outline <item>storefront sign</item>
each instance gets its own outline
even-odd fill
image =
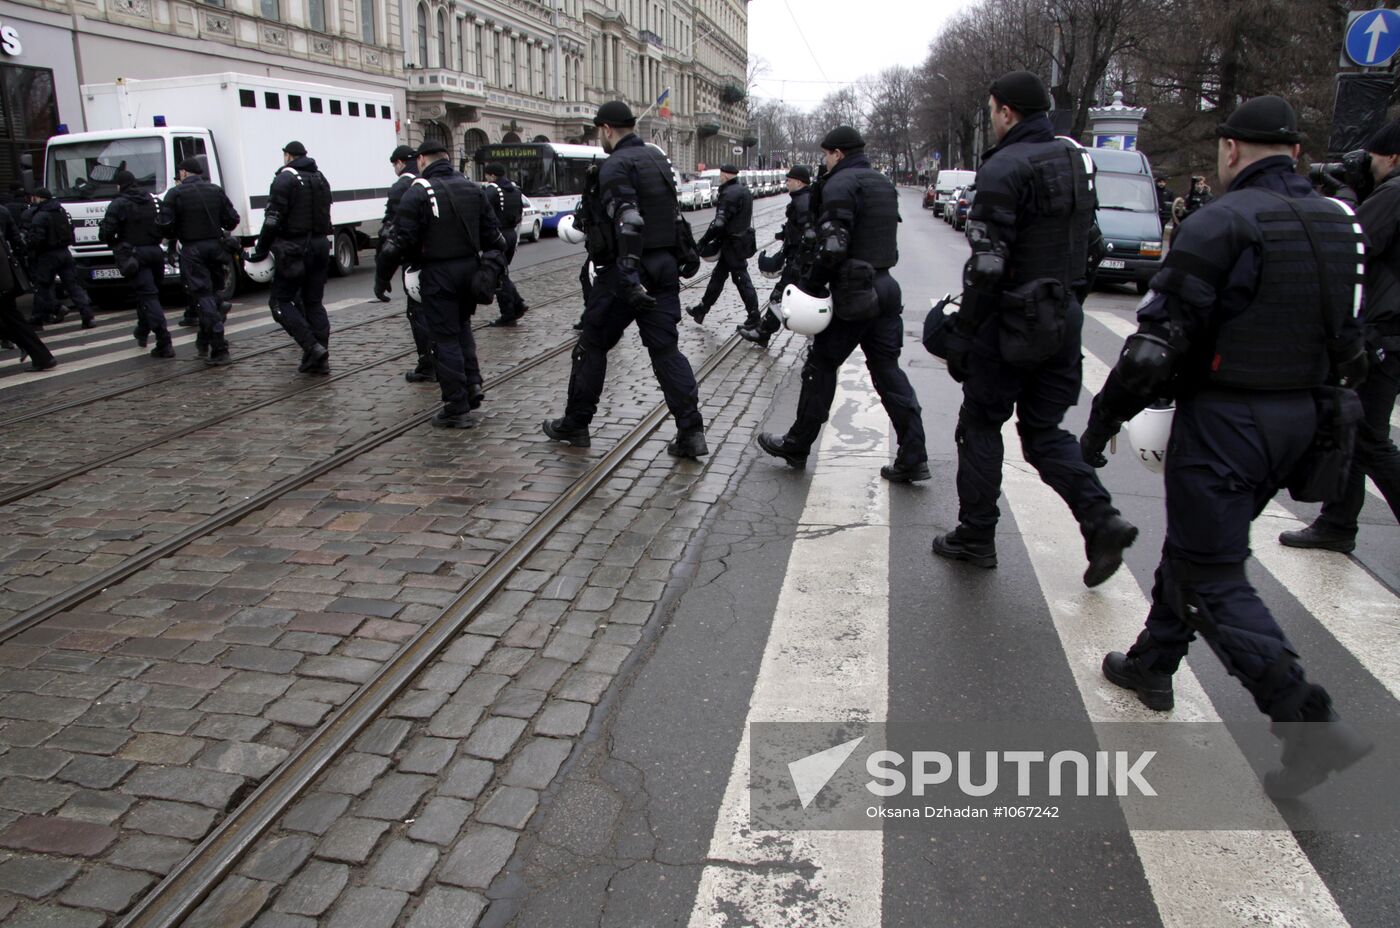
[[[19,33],[14,27],[0,23],[0,51],[7,55],[16,56],[22,54],[23,48]]]

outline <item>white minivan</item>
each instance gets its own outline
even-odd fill
[[[935,203],[933,207],[934,215],[945,220],[951,220],[946,213],[946,208],[950,203],[954,203],[953,194],[959,188],[968,186],[974,182],[976,172],[971,170],[945,169],[938,172],[935,182]]]

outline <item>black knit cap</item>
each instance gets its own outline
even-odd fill
[[[135,185],[136,179],[133,173],[124,169],[118,171],[114,177],[114,181],[120,191]]]
[[[1238,107],[1216,130],[1217,137],[1241,141],[1268,144],[1291,144],[1301,142],[1296,113],[1287,101],[1276,95],[1266,95],[1251,99]]]
[[[410,162],[415,158],[417,154],[416,150],[409,146],[405,145],[399,145],[393,151],[390,157],[390,161]]]
[[[45,200],[52,199],[53,195],[50,190],[45,187],[36,187],[31,191],[31,195],[37,198]]]
[[[620,128],[630,128],[636,125],[636,118],[626,103],[620,100],[615,100],[604,103],[600,106],[593,120],[595,126],[607,125]]]
[[[498,177],[505,177],[506,171],[504,165],[498,162],[491,162],[485,166],[483,174],[492,175]]]
[[[294,157],[304,157],[307,153],[306,147],[299,141],[294,140],[287,143],[283,148],[283,152],[291,155]]]
[[[1025,116],[1040,114],[1051,109],[1054,103],[1042,79],[1032,72],[1022,70],[1007,73],[998,78],[990,87],[990,95],[1002,104],[1010,107]]]
[[[740,173],[739,168],[732,164],[723,164],[719,167],[719,171],[724,174],[729,174],[736,175]]]
[[[830,130],[821,141],[820,146],[825,151],[845,151],[853,149],[863,148],[866,144],[864,139],[856,129],[850,126],[843,125]]]
[[[809,168],[804,165],[795,165],[789,169],[786,175],[787,178],[798,180],[804,183],[811,184],[811,173]]]
[[[1365,147],[1367,151],[1382,155],[1400,155],[1400,118],[1390,122],[1377,131],[1368,141]]]
[[[196,157],[190,157],[181,161],[177,167],[177,170],[192,174],[204,175],[204,166]]]
[[[426,141],[417,148],[417,155],[428,155],[442,153],[448,153],[449,149],[446,144],[440,141]]]

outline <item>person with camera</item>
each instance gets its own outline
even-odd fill
[[[605,384],[608,354],[634,321],[679,432],[666,448],[673,457],[698,458],[709,454],[698,404],[698,386],[690,363],[679,348],[680,278],[694,276],[700,263],[687,223],[680,216],[672,165],[659,149],[646,145],[633,131],[637,120],[623,100],[601,104],[594,118],[607,157],[599,171],[597,196],[584,196],[586,247],[596,275],[588,291],[580,337],[574,350],[565,415],[544,421],[542,429],[550,439],[585,448],[591,446],[590,426]]]
[[[1294,110],[1283,98],[1269,94],[1243,103],[1218,128],[1218,174],[1228,191],[1184,224],[1138,312],[1139,324],[1094,402],[1081,443],[1086,461],[1102,466],[1104,448],[1120,426],[1154,402],[1172,396],[1176,404],[1164,466],[1167,521],[1165,541],[1144,629],[1127,652],[1107,653],[1102,672],[1111,683],[1133,692],[1149,708],[1163,712],[1174,706],[1172,679],[1195,636],[1202,636],[1232,676],[1240,680],[1283,741],[1283,767],[1265,775],[1265,790],[1275,798],[1294,798],[1367,754],[1371,745],[1337,717],[1326,689],[1309,682],[1287,637],[1246,577],[1251,524],[1282,486],[1302,497],[1322,482],[1343,483],[1345,463],[1328,449],[1341,445],[1349,391],[1328,384],[1363,379],[1368,361],[1354,308],[1362,279],[1356,260],[1364,241],[1349,210],[1316,194],[1295,169],[1300,139]]]
[[[1184,199],[1185,207],[1185,216],[1190,216],[1198,210],[1213,201],[1213,195],[1203,176],[1196,175],[1191,178],[1191,188]]]
[[[54,368],[57,363],[52,354],[21,314],[16,304],[17,297],[28,290],[26,246],[17,223],[10,210],[0,209],[0,339],[9,342],[20,351],[22,360],[26,357],[30,358],[32,371],[42,371]]]
[[[427,141],[418,148],[419,176],[402,196],[393,226],[376,259],[375,297],[387,303],[393,275],[403,265],[416,269],[418,294],[408,294],[420,301],[427,330],[432,340],[432,356],[444,406],[431,421],[436,428],[469,429],[477,423],[471,412],[482,404],[485,394],[470,320],[477,306],[490,301],[505,267],[504,246],[495,211],[482,187],[452,168],[445,143]]]
[[[1369,141],[1365,149],[1367,174],[1358,176],[1355,169],[1358,161],[1349,154],[1341,164],[1341,182],[1364,197],[1355,213],[1368,240],[1361,321],[1366,337],[1369,371],[1356,390],[1364,415],[1358,425],[1354,455],[1344,495],[1336,501],[1324,503],[1317,518],[1305,528],[1280,534],[1279,542],[1289,547],[1325,549],[1345,553],[1354,550],[1359,516],[1366,496],[1365,479],[1371,478],[1395,516],[1400,520],[1400,452],[1390,437],[1391,418],[1400,389],[1400,119],[1383,126]]]
[[[781,306],[782,296],[787,286],[797,281],[801,274],[802,256],[811,248],[807,238],[816,239],[813,227],[811,172],[806,166],[796,165],[787,172],[786,181],[791,200],[786,209],[784,226],[777,235],[783,247],[777,256],[760,256],[760,269],[767,274],[772,272],[763,267],[764,260],[775,261],[781,266],[781,273],[770,295],[767,306],[757,324],[746,324],[739,329],[739,336],[764,348],[783,324],[774,309]]]
[[[179,266],[184,284],[199,310],[199,341],[208,351],[207,364],[217,366],[232,363],[224,330],[224,317],[218,294],[224,290],[227,274],[233,272],[229,262],[239,243],[228,234],[239,226],[240,217],[221,187],[205,179],[200,161],[188,157],[177,166],[178,184],[167,192],[162,203],[158,220],[162,236],[170,241],[166,255],[175,256],[175,243],[179,242]]]
[[[323,301],[330,260],[332,190],[329,183],[301,142],[292,140],[283,147],[284,165],[277,171],[270,186],[262,230],[247,260],[257,264],[272,254],[274,265],[270,305],[274,318],[303,351],[300,373],[329,374],[329,351],[330,323]]]
[[[1067,504],[1081,528],[1088,563],[1083,582],[1092,588],[1108,579],[1121,564],[1123,551],[1135,541],[1138,530],[1123,518],[1074,439],[1061,425],[1067,411],[1078,402],[1081,385],[1081,335],[1084,313],[1076,295],[1088,277],[1096,206],[1089,155],[1073,142],[1056,137],[1049,118],[1052,100],[1039,76],[1023,71],[1004,74],[990,86],[989,110],[997,145],[984,156],[967,230],[973,253],[964,267],[961,309],[952,316],[931,313],[926,321],[924,345],[946,361],[950,375],[962,383],[963,399],[957,423],[959,523],[953,531],[933,538],[934,554],[989,569],[997,565],[995,538],[1003,464],[1002,427],[1014,413],[1025,459]]]
[[[783,436],[762,432],[756,441],[765,452],[796,468],[804,468],[811,449],[830,413],[840,368],[858,346],[862,351],[876,391],[894,427],[899,448],[893,463],[882,466],[880,473],[887,481],[903,483],[930,479],[919,399],[899,363],[904,336],[901,287],[889,271],[898,263],[897,233],[900,220],[897,190],[888,178],[872,167],[865,153],[865,140],[853,126],[839,126],[829,131],[820,143],[827,171],[816,197],[816,258],[797,287],[808,295],[831,295],[833,319],[814,337],[802,373],[802,383],[795,422]]]
[[[138,187],[134,174],[124,169],[117,172],[115,181],[120,193],[110,203],[99,225],[99,240],[113,249],[119,271],[132,282],[137,300],[137,323],[133,334],[139,345],[144,348],[150,335],[154,334],[157,343],[150,353],[152,358],[173,359],[175,354],[164,311],[159,299],[159,287],[164,278],[166,258],[158,221],[160,200],[151,193]]]
[[[35,288],[32,325],[40,329],[45,322],[61,322],[65,316],[55,291],[60,285],[80,313],[83,329],[90,329],[96,326],[91,300],[79,280],[76,264],[69,246],[75,242],[75,236],[70,216],[47,188],[34,189],[30,196],[31,207],[24,215],[23,233],[32,263],[32,281]]]
[[[700,242],[701,250],[708,254],[711,249],[718,248],[718,259],[700,303],[686,310],[696,323],[702,323],[722,292],[726,279],[732,279],[746,310],[746,320],[738,328],[755,327],[759,321],[757,294],[748,271],[748,259],[757,251],[753,227],[753,196],[751,191],[738,180],[739,169],[733,165],[727,164],[720,167],[720,186],[713,220]]]

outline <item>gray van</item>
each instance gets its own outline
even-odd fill
[[[1157,205],[1157,196],[1149,161],[1142,152],[1105,149],[1087,149],[1096,167],[1095,183],[1098,199],[1097,220],[1105,242],[1106,254],[1098,269],[1095,281],[1134,283],[1139,293],[1146,293],[1151,279],[1160,268],[1163,256],[1163,232]]]

